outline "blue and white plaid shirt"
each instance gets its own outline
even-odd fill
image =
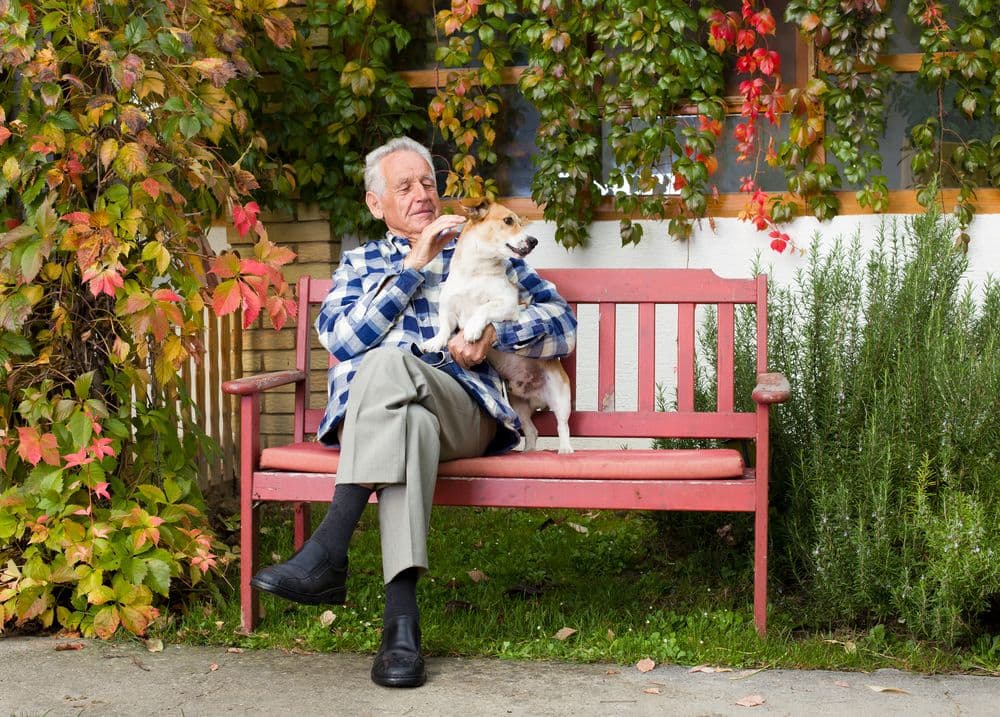
[[[345,254],[333,276],[334,285],[322,304],[316,324],[320,342],[339,362],[329,370],[327,408],[316,435],[324,444],[337,444],[336,426],[344,416],[350,383],[366,351],[378,346],[399,346],[455,377],[486,413],[495,418],[501,426],[489,452],[506,451],[517,445],[520,422],[507,400],[503,380],[487,362],[464,370],[445,352],[422,354],[418,345],[436,334],[440,291],[456,246],[454,240],[423,270],[402,267],[410,248],[408,241],[389,235],[384,240],[372,241]],[[577,321],[566,301],[557,292],[554,285],[538,276],[523,260],[511,258],[506,275],[519,289],[522,310],[517,320],[494,323],[497,334],[496,349],[536,358],[553,358],[568,355],[575,346]]]

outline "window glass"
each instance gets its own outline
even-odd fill
[[[926,86],[915,73],[899,73],[891,82],[887,98],[887,113],[886,132],[880,147],[883,153],[883,174],[887,177],[889,190],[913,189],[914,181],[909,164],[911,153],[909,135],[914,126],[938,115],[937,91]],[[953,85],[945,89],[943,100],[946,155],[948,148],[956,146],[958,138],[989,140],[995,131],[995,127],[987,117],[972,121],[955,108],[953,102],[956,90]],[[954,176],[946,171],[942,177],[942,186],[947,187],[957,186]],[[828,161],[841,169],[841,163],[828,152]],[[845,182],[844,189],[858,189],[858,185]],[[983,177],[979,183],[985,186],[987,178]],[[832,127],[828,126],[827,131],[832,131]]]

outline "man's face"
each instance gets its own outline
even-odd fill
[[[373,216],[384,221],[389,231],[395,235],[413,239],[419,236],[420,232],[437,217],[440,211],[440,204],[433,172],[422,157],[414,152],[401,150],[384,157],[380,163],[386,186],[384,194],[379,196],[369,191],[366,195],[366,202]]]

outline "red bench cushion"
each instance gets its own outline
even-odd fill
[[[578,479],[599,479],[613,477],[636,479],[708,479],[744,477],[744,464],[740,452],[733,449],[675,449],[661,450],[644,449],[640,450],[578,450],[572,454],[561,455],[553,451],[513,452],[498,456],[462,459],[445,462],[440,465],[439,476],[452,477],[555,478]],[[304,442],[267,448],[262,451],[260,465],[263,470],[335,474],[339,460],[339,450],[328,448],[316,442]]]

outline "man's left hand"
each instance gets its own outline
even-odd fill
[[[480,363],[485,360],[488,351],[493,345],[497,337],[496,332],[492,324],[487,324],[481,337],[475,342],[467,342],[463,332],[459,331],[449,340],[448,349],[452,359],[462,367],[467,369]]]

